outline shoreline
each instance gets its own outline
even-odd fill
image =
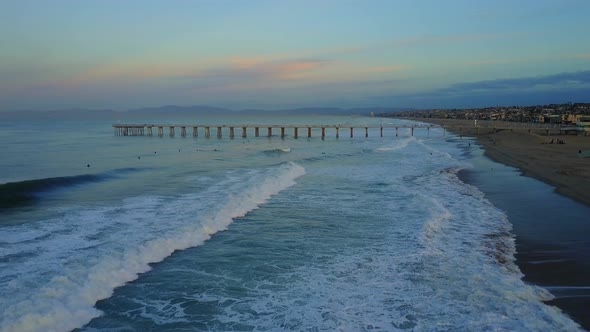
[[[587,309],[590,304],[590,293],[587,289],[587,282],[590,278],[590,243],[585,236],[590,230],[590,223],[585,222],[590,214],[590,158],[583,159],[577,158],[577,149],[590,150],[590,137],[578,137],[558,135],[548,137],[528,133],[528,130],[508,130],[476,135],[472,121],[458,123],[453,120],[431,119],[410,119],[415,121],[428,122],[444,126],[463,124],[462,134],[468,138],[463,144],[469,157],[474,164],[474,168],[461,170],[457,176],[464,182],[478,187],[495,206],[505,212],[513,227],[516,247],[515,262],[522,273],[525,282],[547,289],[555,298],[544,303],[557,307],[580,325],[582,329],[590,330],[590,318],[587,314]],[[563,139],[566,144],[543,144],[552,139]],[[578,184],[581,190],[572,190],[572,184]],[[470,148],[470,142],[477,143],[478,147]],[[450,129],[455,134],[460,135],[457,131]]]
[[[473,129],[473,121],[468,120],[407,118],[412,120],[445,126],[463,124],[462,136],[475,138],[477,142],[483,146],[485,155],[496,162],[517,168],[526,176],[533,177],[554,187],[556,192],[573,199],[590,207],[590,158],[578,158],[578,151],[590,151],[590,136],[554,135],[545,136],[534,133],[528,133],[526,129],[503,130],[493,133],[483,131],[477,135]],[[448,127],[449,131],[459,135],[458,131]],[[556,144],[557,140],[563,140],[566,144]],[[545,144],[553,140],[555,144]]]

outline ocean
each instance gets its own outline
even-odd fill
[[[3,155],[0,164],[0,331],[394,331],[399,330],[422,331],[573,331],[581,328],[557,308],[543,303],[554,298],[547,290],[524,281],[522,272],[515,263],[516,248],[512,221],[478,187],[464,182],[458,173],[477,167],[469,150],[480,148],[440,129],[418,130],[401,129],[397,138],[393,129],[380,138],[378,129],[351,139],[343,130],[338,140],[331,128],[323,141],[318,128],[310,138],[294,139],[287,128],[287,137],[248,134],[247,138],[191,137],[138,137],[113,136],[112,121],[81,121],[42,119],[34,121],[2,121],[0,128]],[[261,119],[251,117],[179,119],[174,123],[242,124],[249,123],[319,124],[406,124],[411,122],[386,118],[317,116],[310,117],[278,116]],[[145,119],[149,122],[172,123],[161,119]]]

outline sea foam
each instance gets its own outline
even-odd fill
[[[168,202],[168,207],[162,205],[164,199],[148,197],[131,200],[121,207],[97,211],[101,216],[92,220],[78,220],[79,231],[73,230],[68,238],[79,244],[76,249],[88,245],[119,248],[123,251],[105,249],[101,255],[79,256],[68,260],[66,255],[73,245],[48,240],[47,246],[57,245],[54,256],[40,256],[50,265],[61,265],[36,273],[63,271],[53,276],[48,283],[38,280],[22,280],[32,285],[39,285],[38,289],[28,289],[26,295],[15,304],[7,306],[2,315],[0,331],[67,331],[81,326],[102,313],[93,306],[97,301],[111,296],[115,288],[137,278],[139,274],[150,270],[150,263],[159,262],[175,251],[201,245],[215,233],[226,229],[232,222],[233,218],[240,217],[257,208],[272,196],[295,184],[294,180],[305,173],[305,168],[290,162],[262,171],[250,172],[246,178],[235,176],[205,194],[217,198],[193,221],[192,212],[178,213],[187,204],[199,205],[199,199],[207,198],[194,195],[187,195],[179,199],[180,203]],[[184,220],[170,222],[178,228],[159,231],[159,236],[146,240],[136,235],[158,231],[156,223],[150,225],[146,218],[167,217],[156,215],[163,209],[166,215],[166,208],[170,209],[170,215]],[[125,228],[123,223],[127,223],[127,230],[108,241],[89,241],[91,237],[99,237],[101,232],[114,231]],[[13,288],[13,294],[24,285],[16,279],[8,286]],[[25,269],[2,277],[17,278],[22,272],[31,273]],[[106,229],[96,223],[109,222],[111,227]],[[32,230],[30,236],[44,232]],[[66,232],[65,229],[51,229],[55,232]],[[63,223],[60,227],[77,227]],[[140,224],[145,221],[147,230]],[[29,268],[35,269],[30,264],[24,263]],[[108,242],[117,240],[118,245]],[[49,226],[39,226],[38,229]]]

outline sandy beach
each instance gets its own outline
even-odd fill
[[[475,137],[479,143],[485,147],[485,154],[494,160],[507,165],[519,168],[524,175],[533,177],[555,186],[557,192],[590,206],[590,158],[578,158],[578,151],[590,151],[590,136],[557,135],[555,130],[547,137],[545,130],[537,130],[529,133],[527,129],[500,130],[495,133],[486,128],[481,128],[479,134],[475,133],[472,120],[436,119],[412,119],[419,121],[432,123],[445,126],[454,126],[463,125],[462,134],[466,136]],[[449,130],[458,134],[458,130],[449,128]],[[565,144],[557,144],[558,140],[562,140]],[[483,126],[487,124],[479,122]],[[553,140],[553,144],[549,143]]]

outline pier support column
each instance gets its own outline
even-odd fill
[[[336,127],[336,138],[339,138],[339,127]]]
[[[411,136],[413,136],[414,132],[414,126],[412,126],[411,129]]]
[[[259,137],[259,127],[255,127],[255,137]]]
[[[230,138],[234,138],[235,134],[234,136],[235,133],[234,132],[234,127],[229,127],[229,134]]]
[[[193,127],[193,137],[198,137],[198,127]]]
[[[381,125],[380,130],[380,137],[383,137],[383,128]]]
[[[170,137],[174,137],[175,135],[175,128],[174,126],[170,126],[169,129],[169,135]]]
[[[307,130],[307,137],[310,138],[311,138],[311,131],[312,131],[311,127],[308,127]]]
[[[367,139],[368,135],[368,127],[365,127],[365,136]]]
[[[285,127],[281,127],[281,138],[284,138],[285,136]]]
[[[245,138],[247,137],[247,127],[242,127],[242,137]]]
[[[398,129],[400,128],[397,127],[395,128],[396,132],[396,137],[398,137]]]
[[[153,136],[152,127],[153,126],[149,126],[148,129],[148,136]]]
[[[353,138],[353,127],[350,127],[350,138]]]
[[[294,138],[297,139],[298,137],[298,129],[296,126],[294,129]]]
[[[272,135],[272,127],[268,127],[268,137],[271,137]]]
[[[186,137],[186,128],[187,127],[183,126],[181,128],[181,135],[182,137]]]
[[[159,126],[161,127],[158,127],[158,135],[161,137],[163,137],[164,133],[163,127]]]
[[[321,127],[321,138],[324,139],[325,137],[325,127]]]
[[[210,138],[210,127],[205,127],[205,136],[206,138]]]
[[[222,127],[217,127],[217,138],[221,138],[222,136]]]

